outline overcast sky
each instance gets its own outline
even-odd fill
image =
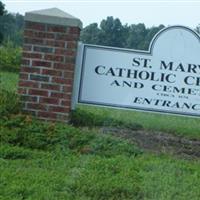
[[[8,11],[23,14],[28,11],[44,9],[55,7],[59,8],[68,13],[82,20],[84,26],[89,24],[95,22],[99,23],[102,19],[104,19],[108,16],[113,16],[120,19],[123,25],[126,23],[131,24],[144,23],[147,27],[156,26],[160,24],[169,25],[184,25],[193,28],[200,24],[200,0],[191,0],[189,1],[185,0],[181,1],[173,0],[161,0],[163,1],[155,0],[154,1],[148,0],[133,1],[127,0],[120,1],[114,0],[55,0],[57,1],[51,0],[1,0],[5,4]]]

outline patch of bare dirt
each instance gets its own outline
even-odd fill
[[[145,151],[157,153],[164,153],[176,155],[179,157],[181,157],[189,159],[200,159],[200,140],[194,139],[189,139],[184,137],[176,136],[170,134],[159,132],[149,132],[141,130],[137,131],[129,130],[131,129],[127,129],[111,128],[105,127],[100,129],[100,132],[106,134],[112,134],[112,135],[127,139],[132,142],[136,143],[139,147]]]

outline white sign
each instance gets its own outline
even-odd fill
[[[124,108],[148,111],[185,115],[196,116],[200,117],[200,36],[192,30],[186,27],[180,26],[174,26],[161,30],[154,38],[150,46],[149,51],[140,51],[99,46],[89,45],[84,45],[83,49],[78,96],[78,103],[90,104],[104,106]]]

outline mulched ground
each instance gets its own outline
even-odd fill
[[[132,142],[136,143],[139,147],[145,151],[156,153],[165,153],[175,155],[182,158],[191,159],[200,159],[200,140],[194,139],[190,139],[183,137],[178,136],[174,136],[174,135],[161,132],[154,132],[156,131],[149,132],[142,130],[136,131],[128,129],[124,129],[109,127],[104,127],[99,130],[99,131],[104,134],[110,134],[119,137],[127,139]]]

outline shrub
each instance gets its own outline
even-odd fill
[[[0,158],[7,159],[12,159],[10,160],[19,159],[28,159],[32,157],[32,151],[28,149],[20,148],[22,147],[13,146],[6,144],[2,144],[0,147]]]
[[[3,117],[1,116],[6,116],[10,114],[16,114],[20,112],[21,107],[19,99],[19,96],[14,92],[5,90],[0,87],[0,116]]]
[[[85,126],[89,127],[100,126],[115,127],[128,128],[134,130],[138,130],[143,128],[141,124],[135,123],[126,122],[119,120],[115,119],[104,113],[100,114],[101,113],[96,114],[87,110],[87,111],[83,109],[79,108],[77,108],[77,109],[71,112],[70,121],[74,126]]]
[[[13,43],[11,41],[7,41],[7,42],[2,45],[4,46],[0,46],[0,70],[2,70],[12,72],[18,72],[20,68],[21,58],[21,51],[22,51],[20,47],[14,47]]]
[[[93,132],[84,131],[61,123],[56,124],[43,122],[36,120],[31,117],[24,115],[14,115],[0,120],[1,129],[0,130],[0,136],[3,143],[21,147],[34,149],[52,151],[58,150],[65,151],[70,151],[82,154],[96,154],[108,157],[121,154],[130,156],[131,155],[137,156],[140,152],[134,145],[120,139],[114,138],[110,136],[104,135],[99,135]]]

